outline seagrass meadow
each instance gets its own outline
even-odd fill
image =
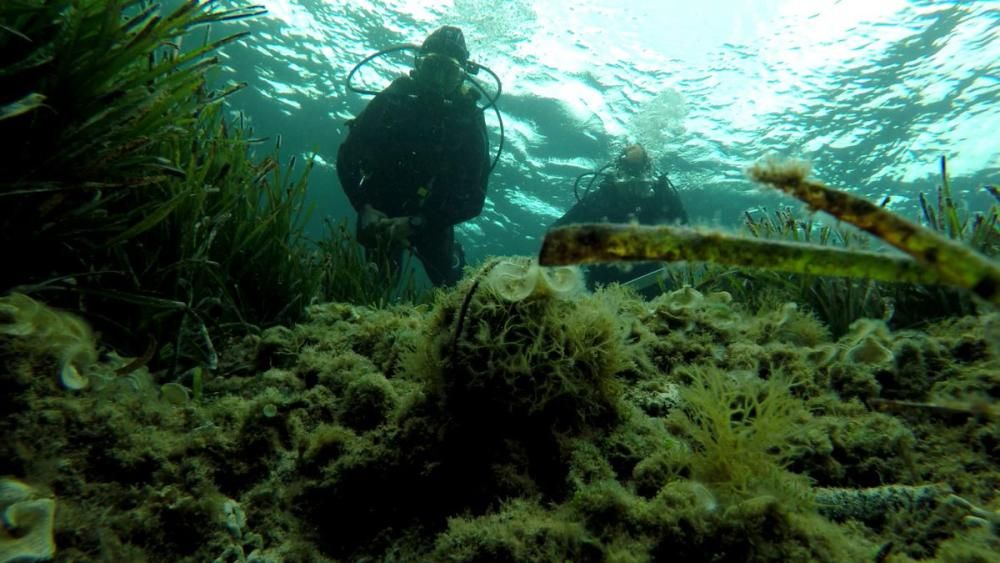
[[[137,0],[5,0],[0,6],[0,135],[18,141],[0,153],[0,563],[19,561],[893,561],[996,562],[1000,547],[1000,312],[996,311],[1000,204],[969,215],[953,195],[944,159],[936,192],[921,197],[921,217],[905,218],[821,185],[800,165],[766,161],[750,171],[750,179],[793,192],[844,221],[782,209],[749,215],[742,233],[600,224],[550,232],[539,257],[497,255],[469,268],[459,284],[420,296],[408,274],[366,261],[345,222],[331,221],[318,241],[305,235],[307,185],[316,161],[284,154],[280,139],[259,139],[230,99],[243,85],[216,80],[221,53],[247,36],[225,30],[236,19],[252,27],[262,8],[193,0],[168,6]],[[669,261],[653,298],[618,285],[587,291],[578,263],[632,259]]]

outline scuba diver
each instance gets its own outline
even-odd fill
[[[398,268],[403,251],[409,249],[422,263],[431,282],[437,286],[454,284],[461,278],[465,262],[462,246],[455,240],[454,226],[480,215],[486,197],[489,174],[499,158],[499,149],[491,164],[484,111],[495,104],[500,92],[499,80],[493,72],[471,61],[461,29],[446,25],[432,32],[419,47],[410,44],[383,50],[362,60],[347,77],[350,90],[375,96],[361,113],[348,122],[349,132],[337,154],[337,172],[342,187],[358,215],[356,236],[367,252],[369,261],[378,263],[374,253],[382,252]],[[377,93],[352,87],[350,79],[361,66],[378,55],[405,49],[415,49],[414,69]],[[497,80],[497,93],[492,97],[471,77],[483,68]],[[476,102],[485,95],[489,103],[482,107]],[[500,149],[503,142],[501,121]]]
[[[639,143],[626,145],[615,161],[595,171],[584,173],[577,177],[574,187],[577,203],[551,226],[554,227],[577,223],[607,222],[652,225],[668,223],[688,223],[688,217],[675,187],[665,174],[658,174],[654,171],[651,158]],[[657,264],[639,264],[625,269],[615,265],[596,265],[585,268],[587,287],[592,290],[599,286],[614,282],[626,284],[652,274],[662,268]],[[578,190],[582,179],[588,175],[592,176],[582,197]],[[640,289],[654,285],[651,279],[634,287]],[[598,188],[593,189],[595,181],[600,178]]]

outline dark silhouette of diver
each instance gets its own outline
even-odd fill
[[[403,250],[408,249],[420,259],[432,284],[451,285],[460,279],[465,262],[462,247],[455,241],[454,226],[480,215],[486,197],[489,174],[498,159],[491,160],[483,110],[494,105],[500,89],[483,108],[476,103],[487,92],[469,75],[485,68],[471,61],[461,29],[445,25],[429,35],[418,49],[410,75],[397,78],[371,100],[365,109],[349,123],[349,134],[337,153],[337,171],[342,187],[358,214],[357,234],[372,262],[378,262],[372,253],[387,252],[392,263],[398,267]],[[351,73],[379,54],[417,46],[403,46],[388,49],[364,59]],[[371,93],[351,87],[355,92]]]
[[[655,173],[649,155],[640,144],[630,144],[624,148],[615,161],[596,171],[583,174],[578,177],[574,185],[574,192],[577,196],[577,203],[551,226],[554,227],[577,223],[605,222],[618,223],[637,223],[645,225],[688,223],[688,218],[677,191],[666,175]],[[647,263],[624,268],[614,265],[596,265],[585,268],[587,286],[591,289],[614,282],[625,283],[660,269],[660,265]],[[588,175],[594,175],[582,197],[578,194],[579,180]],[[593,182],[599,178],[598,186],[593,189]]]

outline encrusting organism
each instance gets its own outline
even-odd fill
[[[83,373],[97,361],[96,341],[90,327],[81,319],[72,314],[54,309],[23,294],[13,293],[0,299],[0,336],[7,336],[22,346],[43,351],[55,358],[58,364],[60,382],[66,389],[79,390],[87,386],[88,381]]]

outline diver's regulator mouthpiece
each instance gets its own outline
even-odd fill
[[[460,28],[452,26],[443,26],[430,34],[424,41],[414,59],[414,67],[416,71],[416,77],[425,87],[443,94],[448,94],[460,87],[465,78],[465,74],[475,74],[479,69],[479,65],[470,61],[463,33]]]
[[[416,55],[414,60],[415,78],[421,85],[430,90],[443,94],[448,94],[459,88],[465,79],[465,71],[461,62],[444,54],[434,53],[425,53],[421,52]]]

